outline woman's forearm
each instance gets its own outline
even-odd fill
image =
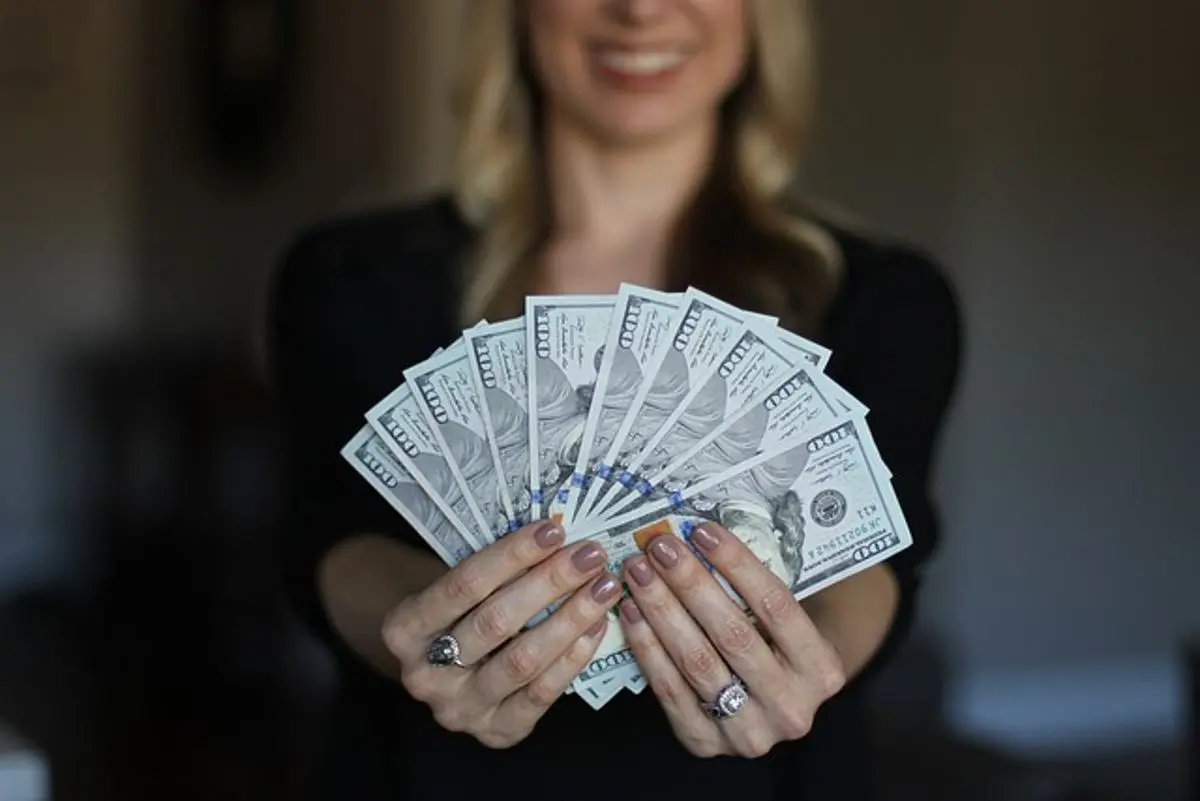
[[[865,667],[883,642],[891,626],[899,601],[899,588],[891,570],[884,565],[877,565],[830,587],[805,600],[802,604],[824,637],[833,645],[840,655],[847,679],[853,678]]]
[[[381,536],[363,535],[346,540],[331,550],[319,564],[318,585],[323,605],[334,629],[361,658],[386,676],[399,679],[397,662],[384,645],[381,633],[385,617],[404,598],[425,588],[445,572],[448,568],[435,557]]]

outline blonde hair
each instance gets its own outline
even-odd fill
[[[532,258],[548,234],[549,216],[544,187],[538,173],[532,92],[522,68],[523,59],[518,0],[470,0],[466,17],[467,37],[455,100],[458,128],[453,193],[462,214],[481,234],[466,273],[461,313],[464,324],[510,313],[532,281]],[[817,262],[819,270],[831,278],[838,268],[837,248],[828,234],[796,212],[799,207],[786,196],[810,132],[816,93],[813,25],[810,0],[751,0],[752,54],[745,77],[727,103],[725,129],[731,186],[723,201],[741,200],[748,224],[766,236],[781,237]]]

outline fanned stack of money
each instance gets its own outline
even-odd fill
[[[528,296],[523,318],[478,324],[423,362],[404,371],[402,384],[366,413],[366,424],[341,453],[450,566],[533,520],[552,517],[564,524],[568,543],[590,538],[605,547],[617,576],[623,562],[659,534],[670,533],[688,542],[695,525],[716,520],[739,538],[801,599],[908,548],[911,538],[884,465],[866,425],[867,409],[823,373],[831,352],[778,326],[776,319],[738,309],[697,289],[672,294],[625,284],[615,296]],[[646,685],[614,615],[598,652],[572,685],[573,692],[597,709],[625,688],[639,693]]]

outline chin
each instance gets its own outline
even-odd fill
[[[595,134],[610,147],[642,148],[668,142],[682,136],[699,124],[695,118],[677,117],[667,117],[657,113],[641,115],[611,116],[593,121],[591,127]]]

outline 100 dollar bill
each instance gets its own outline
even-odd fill
[[[590,518],[598,512],[597,505],[614,481],[628,480],[625,468],[696,385],[707,376],[727,347],[746,327],[752,317],[744,311],[693,288],[685,293],[664,341],[650,362],[640,386],[606,453],[601,459],[582,504],[582,514]]]
[[[617,428],[625,418],[646,376],[645,369],[664,343],[682,296],[624,284],[618,293],[582,438],[582,442],[571,479],[570,493],[565,505],[564,519],[569,522],[574,520],[588,481],[611,444]]]
[[[657,470],[647,478],[640,480],[628,494],[610,507],[609,518],[628,512],[660,495],[681,490],[696,482],[725,472],[747,462],[763,452],[786,444],[839,416],[841,410],[829,379],[805,365],[787,370],[751,402],[694,442],[680,441],[677,449],[663,455],[669,462],[657,465]]]
[[[487,442],[498,479],[499,494],[508,522],[508,530],[515,530],[529,521],[530,499],[529,477],[528,372],[525,321],[523,317],[506,322],[479,326],[464,333],[468,354],[468,365],[474,380]]]
[[[807,354],[785,344],[776,326],[752,322],[728,347],[704,378],[698,381],[637,455],[625,466],[625,474],[633,479],[612,485],[593,511],[593,516],[611,516],[611,510],[623,508],[623,499],[642,483],[643,474],[653,474],[735,416],[748,404],[769,388],[782,371],[794,367],[799,359],[813,366],[820,363],[819,353]]]
[[[442,506],[443,502],[428,493],[415,480],[410,470],[402,463],[402,459],[388,449],[383,440],[369,425],[365,427],[343,447],[341,455],[403,518],[447,565],[453,566],[474,553],[474,547],[450,520],[451,510]]]
[[[485,542],[491,542],[509,531],[509,520],[500,501],[500,490],[478,396],[471,373],[465,340],[461,339],[445,351],[405,370],[404,374],[456,481],[462,490],[468,509]]]
[[[402,460],[416,482],[447,511],[447,517],[465,538],[477,548],[483,547],[487,542],[475,521],[463,492],[452,471],[410,386],[406,382],[392,392],[366,413],[367,421],[392,453]]]
[[[531,296],[526,299],[527,350],[529,393],[530,519],[540,519],[549,511],[550,503],[563,492],[569,492],[569,480],[582,444],[583,432],[616,299],[613,295],[597,296]]]

